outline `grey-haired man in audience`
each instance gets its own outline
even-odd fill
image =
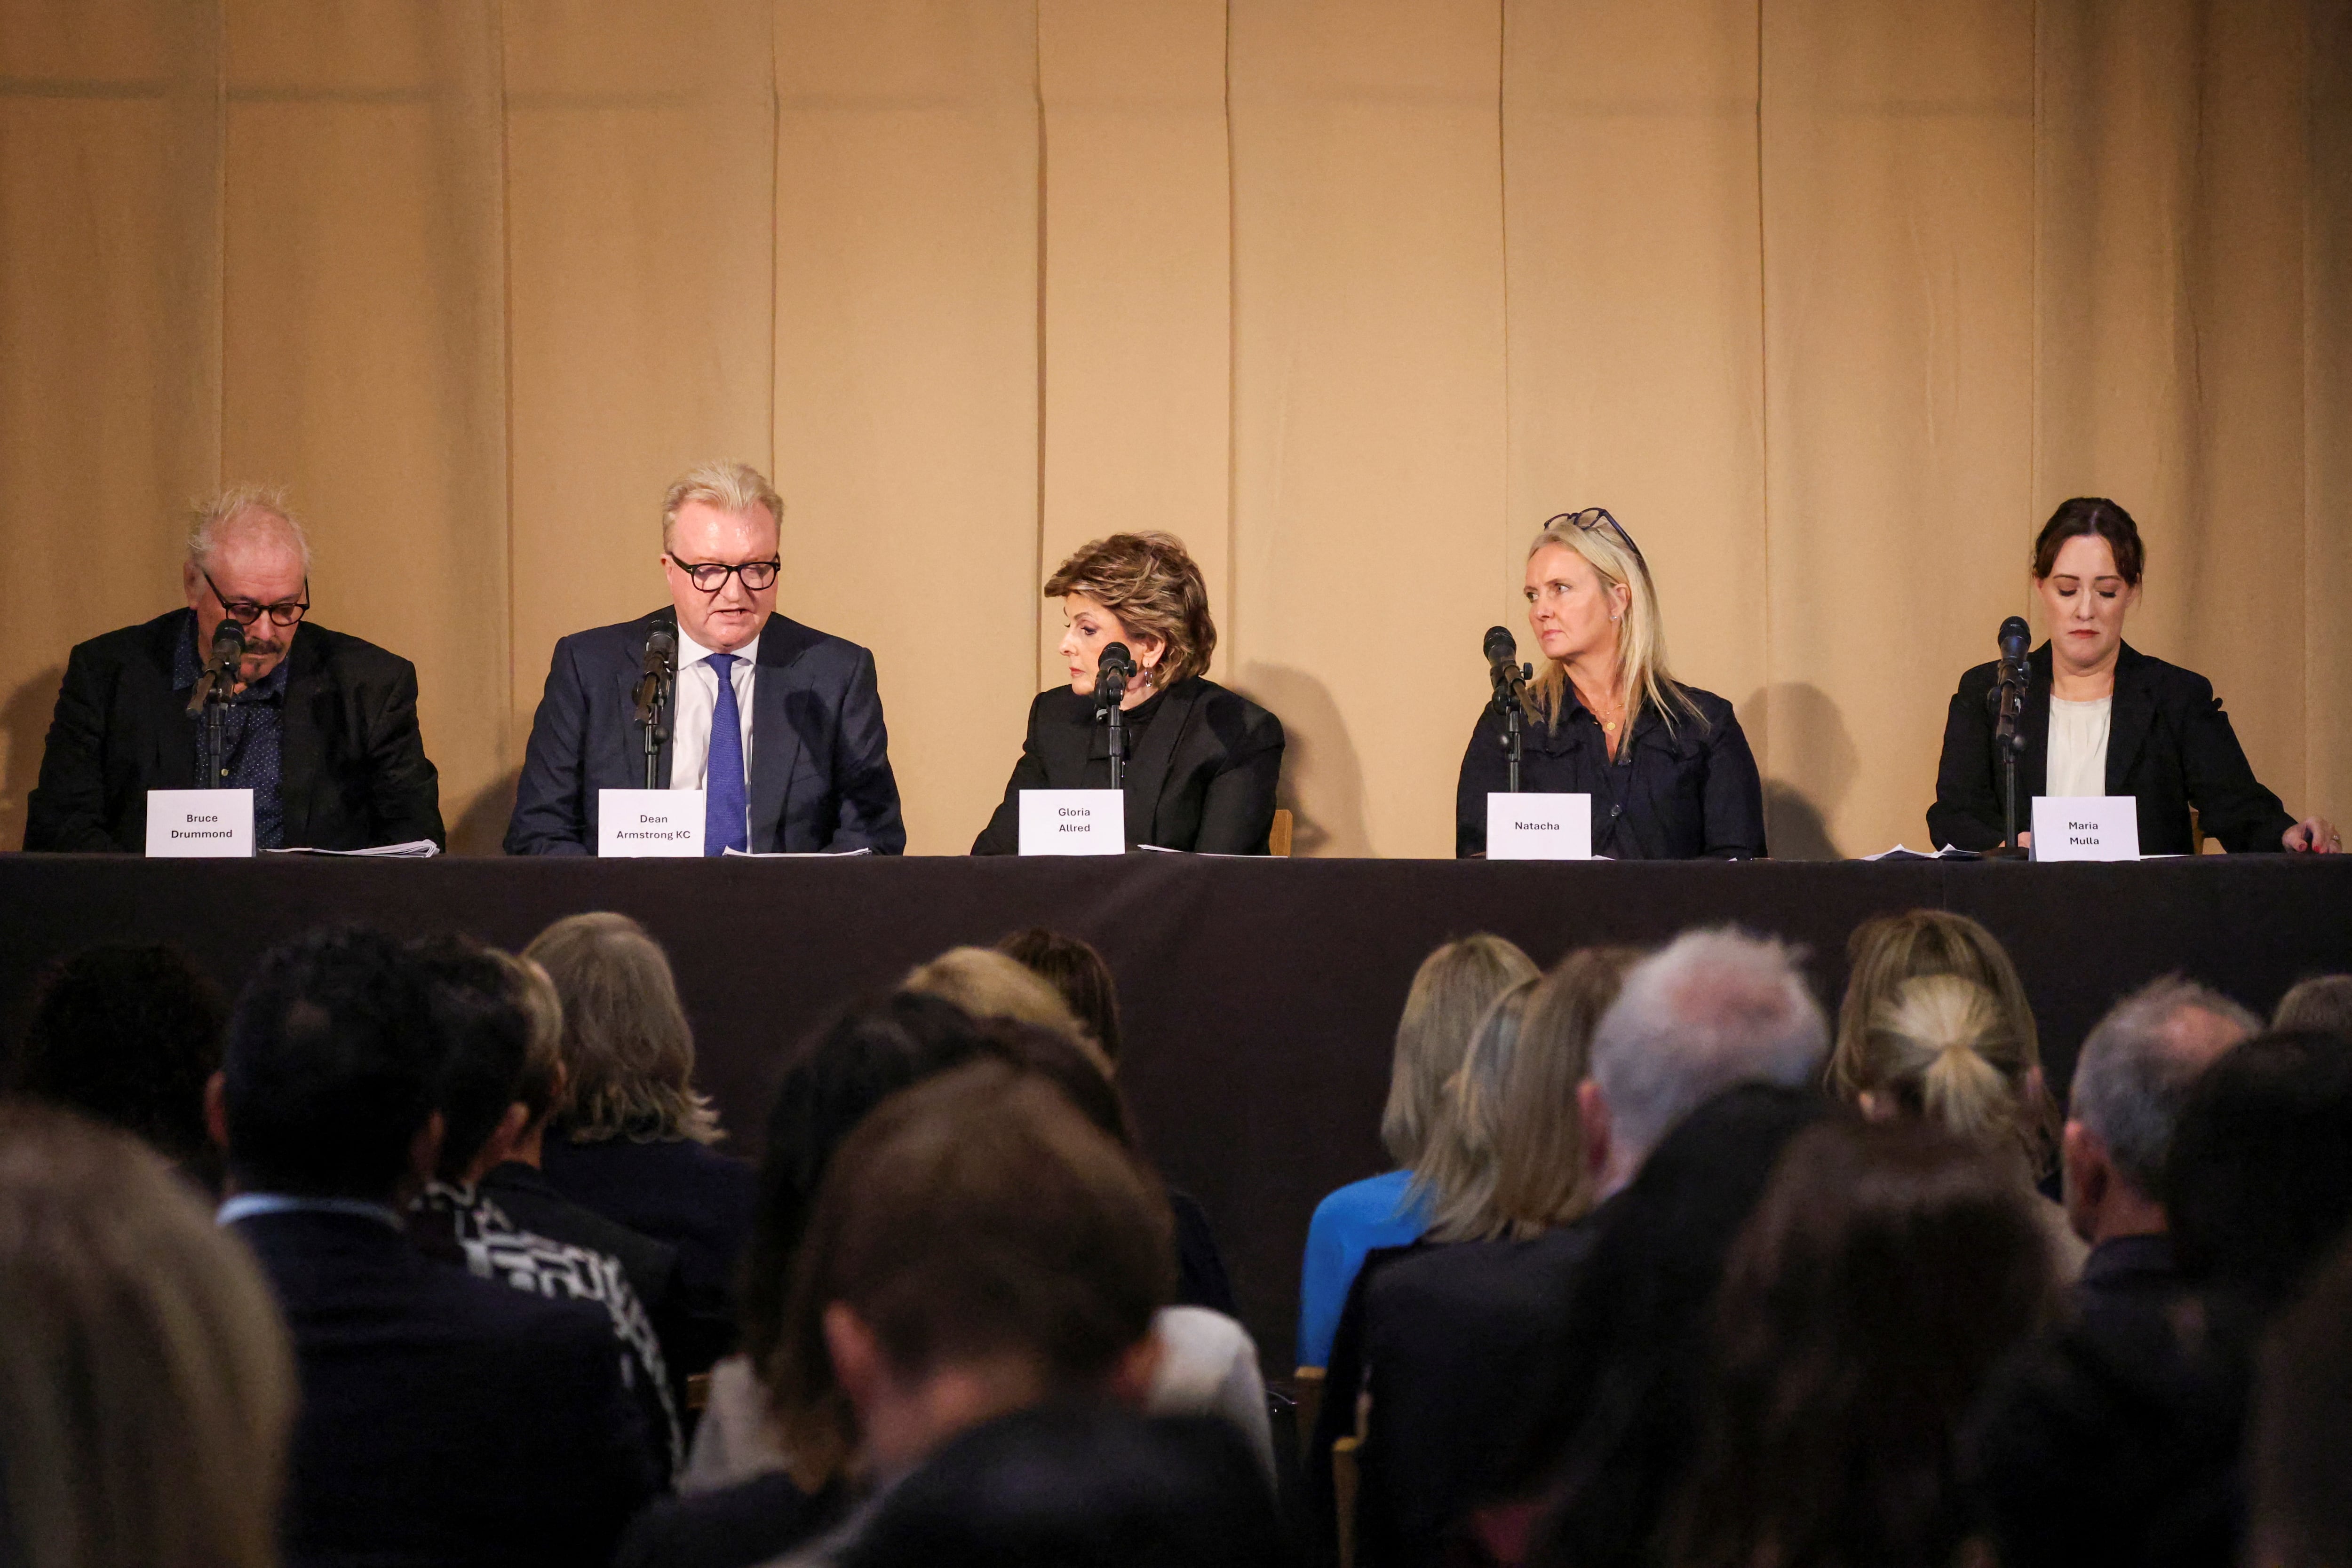
[[[1727,928],[1690,931],[1633,968],[1595,1032],[1578,1103],[1588,1147],[1601,1160],[1603,1197],[1622,1187],[1674,1125],[1706,1102],[1739,1084],[1757,1082],[1796,1088],[1816,1083],[1830,1044],[1826,1018],[1798,967],[1796,953],[1781,943]]]
[[[2095,1025],[2084,1040],[2075,1066],[2062,1146],[2064,1202],[2073,1228],[2092,1249],[2076,1290],[2084,1310],[2158,1306],[2179,1288],[2159,1182],[2176,1124],[2198,1077],[2222,1053],[2261,1030],[2260,1019],[2230,998],[2191,980],[2172,977],[2158,980],[2124,998]]]

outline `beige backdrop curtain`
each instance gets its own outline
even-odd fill
[[[1766,772],[1776,852],[1818,857],[1921,841],[1947,696],[2026,594],[2027,544],[2058,499],[2110,494],[2141,518],[2152,559],[2134,643],[2212,676],[2262,776],[2297,810],[2352,811],[2352,0],[0,0],[0,843],[16,842],[65,653],[74,642],[173,605],[184,503],[228,480],[285,483],[314,527],[316,617],[413,657],[457,848],[494,850],[553,639],[658,603],[656,498],[667,477],[709,455],[767,466],[785,497],[786,611],[876,649],[914,851],[961,852],[996,800],[1061,625],[1036,587],[1071,546],[1118,527],[1185,537],[1210,577],[1222,637],[1215,672],[1283,716],[1301,853],[1446,854],[1455,769],[1484,688],[1474,640],[1497,619],[1526,635],[1516,586],[1524,540],[1551,511],[1605,503],[1635,532],[1661,580],[1676,673],[1736,702]]]

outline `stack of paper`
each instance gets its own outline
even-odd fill
[[[397,844],[376,846],[355,850],[332,850],[301,847],[264,850],[263,853],[420,859],[435,857],[442,852],[431,840],[419,840]]]

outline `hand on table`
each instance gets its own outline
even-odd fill
[[[2342,853],[2342,841],[2336,829],[2324,818],[2313,816],[2289,828],[2283,835],[2283,843],[2286,851],[2299,852]]]

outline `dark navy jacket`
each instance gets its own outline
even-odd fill
[[[759,639],[748,803],[753,852],[904,852],[905,837],[872,654],[862,647],[772,613]],[[504,847],[509,854],[594,854],[600,789],[645,786],[642,731],[634,721],[634,696],[649,631],[658,621],[675,627],[675,611],[665,609],[635,621],[572,634],[558,641],[530,739]],[[658,755],[657,787],[667,787],[671,757],[666,744]]]

